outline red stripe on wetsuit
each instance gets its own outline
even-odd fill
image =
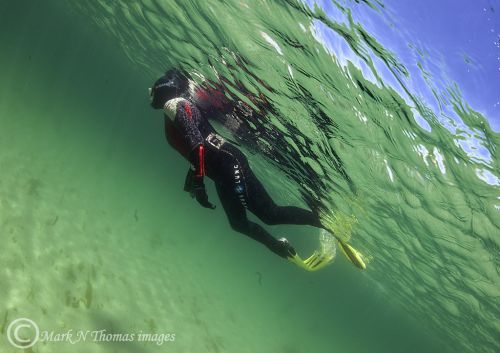
[[[196,175],[202,177],[205,175],[204,155],[204,149],[203,145],[199,145],[198,148],[199,167],[199,169]]]

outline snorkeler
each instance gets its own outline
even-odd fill
[[[214,180],[217,192],[232,229],[245,235],[263,244],[274,253],[291,261],[301,267],[310,271],[319,269],[331,262],[333,257],[317,252],[305,260],[302,260],[286,238],[277,239],[267,232],[263,227],[247,218],[247,210],[251,212],[267,225],[285,224],[306,225],[327,229],[312,211],[292,206],[280,206],[275,203],[252,171],[246,157],[234,144],[230,143],[218,134],[207,119],[213,107],[217,107],[219,111],[237,109],[242,109],[241,104],[232,105],[225,97],[215,97],[216,92],[212,92],[212,97],[207,97],[207,91],[203,91],[203,105],[196,97],[190,84],[190,80],[180,70],[172,69],[158,79],[150,90],[151,107],[164,110],[165,132],[167,142],[191,163],[185,179],[184,190],[197,200],[200,205],[211,210],[216,207],[209,201],[204,182],[204,176]],[[339,243],[345,254],[358,268],[366,268],[358,252],[348,244]]]

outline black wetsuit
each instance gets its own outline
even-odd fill
[[[259,224],[249,221],[246,214],[247,209],[257,216],[261,221],[269,225],[284,224],[308,225],[321,227],[318,217],[311,211],[291,206],[279,206],[275,203],[252,171],[245,156],[240,150],[217,135],[214,129],[193,103],[187,100],[182,100],[177,106],[174,117],[165,115],[165,130],[167,141],[187,159],[192,163],[198,176],[206,175],[215,182],[216,189],[231,226],[234,230],[242,233],[264,244],[272,251],[280,256],[285,257],[289,254],[286,243],[278,240],[271,235]]]

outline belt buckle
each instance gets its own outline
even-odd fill
[[[218,149],[220,149],[225,142],[223,138],[220,136],[214,133],[210,133],[207,137],[206,139],[208,143],[209,143],[213,146]]]

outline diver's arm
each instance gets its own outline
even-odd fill
[[[194,174],[192,177],[191,188],[190,192],[193,197],[196,197],[197,201],[204,207],[213,209],[216,207],[209,202],[205,187],[203,180],[205,175],[204,156],[204,140],[201,133],[198,128],[198,123],[201,118],[198,108],[185,99],[177,105],[177,110],[175,120],[181,131],[191,151],[189,155],[189,160],[193,168]]]
[[[191,153],[201,145],[203,145],[204,140],[202,135],[198,127],[198,124],[202,118],[198,108],[186,100],[181,100],[183,101],[178,102],[176,109],[175,120],[176,125],[178,126],[186,142],[190,149]]]
[[[193,178],[191,195],[205,208],[215,209],[215,206],[209,202],[208,197],[205,186],[203,180],[205,175],[204,160],[204,149],[203,145],[200,145],[192,151],[192,155],[190,159],[193,167]]]

